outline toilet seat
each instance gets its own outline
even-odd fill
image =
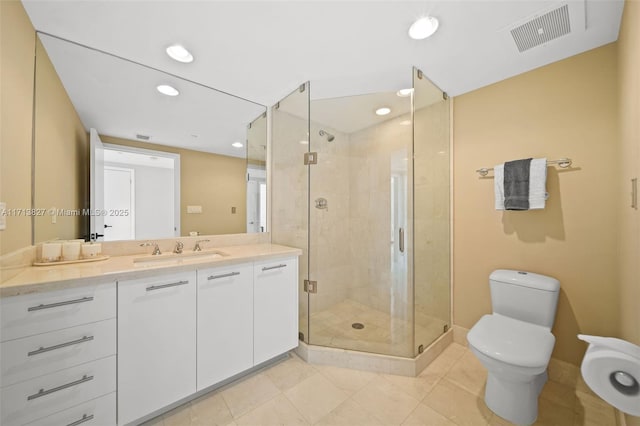
[[[514,319],[498,314],[490,314],[482,317],[469,332],[467,338],[469,343],[477,350],[485,355],[498,361],[521,367],[546,367],[550,359],[555,342],[555,338],[548,328]]]

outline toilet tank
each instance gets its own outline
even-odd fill
[[[519,320],[551,328],[554,322],[560,286],[559,281],[554,278],[529,272],[510,270],[496,270],[490,276],[490,288],[493,312]]]

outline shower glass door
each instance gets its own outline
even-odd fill
[[[414,184],[415,252],[414,283],[415,307],[415,356],[447,331],[451,324],[450,275],[450,103],[447,96],[436,86],[426,78],[420,70],[414,69],[413,75],[414,85],[413,101],[414,153]]]
[[[272,108],[271,173],[271,242],[303,249],[299,262],[300,338],[309,344],[413,358],[450,328],[450,106],[448,98],[418,70],[413,70],[413,87],[407,90],[328,98],[314,96],[312,83],[302,85]],[[375,112],[384,106],[391,111],[378,116]],[[305,280],[310,283],[310,292],[305,291]]]
[[[316,293],[309,293],[308,318],[308,340],[310,344],[407,357],[414,357],[413,298],[413,265],[412,146],[411,91],[400,97],[395,91],[334,98],[315,99],[311,84],[309,150],[316,153],[317,164],[308,166],[309,188],[309,202],[308,279],[315,283]],[[385,114],[375,111],[387,107],[390,111]]]
[[[303,253],[299,260],[299,338],[308,343],[308,317],[309,295],[304,290],[304,282],[308,277],[308,255],[309,233],[308,229],[309,195],[309,166],[304,164],[304,159],[309,150],[309,83],[305,83],[271,108],[272,136],[270,152],[271,156],[271,180],[269,184],[271,195],[271,221],[270,226],[272,242],[302,249]]]

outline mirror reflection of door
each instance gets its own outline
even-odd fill
[[[260,166],[249,166],[247,170],[247,233],[262,232],[266,232],[266,170]]]
[[[104,241],[110,241],[135,239],[135,171],[130,168],[126,168],[110,166],[104,166],[104,206],[107,213],[104,218]]]
[[[103,193],[104,183],[104,146],[96,130],[92,128],[90,130],[90,207],[91,211],[90,218],[90,239],[96,241],[102,241],[104,224],[102,215],[98,213],[104,209],[104,197]]]
[[[403,289],[406,287],[407,265],[407,251],[409,243],[407,233],[407,153],[403,150],[399,150],[392,153],[390,161],[391,173],[390,189],[391,209],[391,221],[390,225],[391,235],[391,275],[394,280],[394,286],[398,289]]]
[[[103,203],[105,212],[103,233],[105,241],[137,239],[154,239],[180,235],[180,154],[136,148],[104,143]]]

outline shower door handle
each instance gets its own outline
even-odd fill
[[[399,228],[399,251],[402,253],[404,253],[405,248],[404,243],[404,230],[403,228]]]

